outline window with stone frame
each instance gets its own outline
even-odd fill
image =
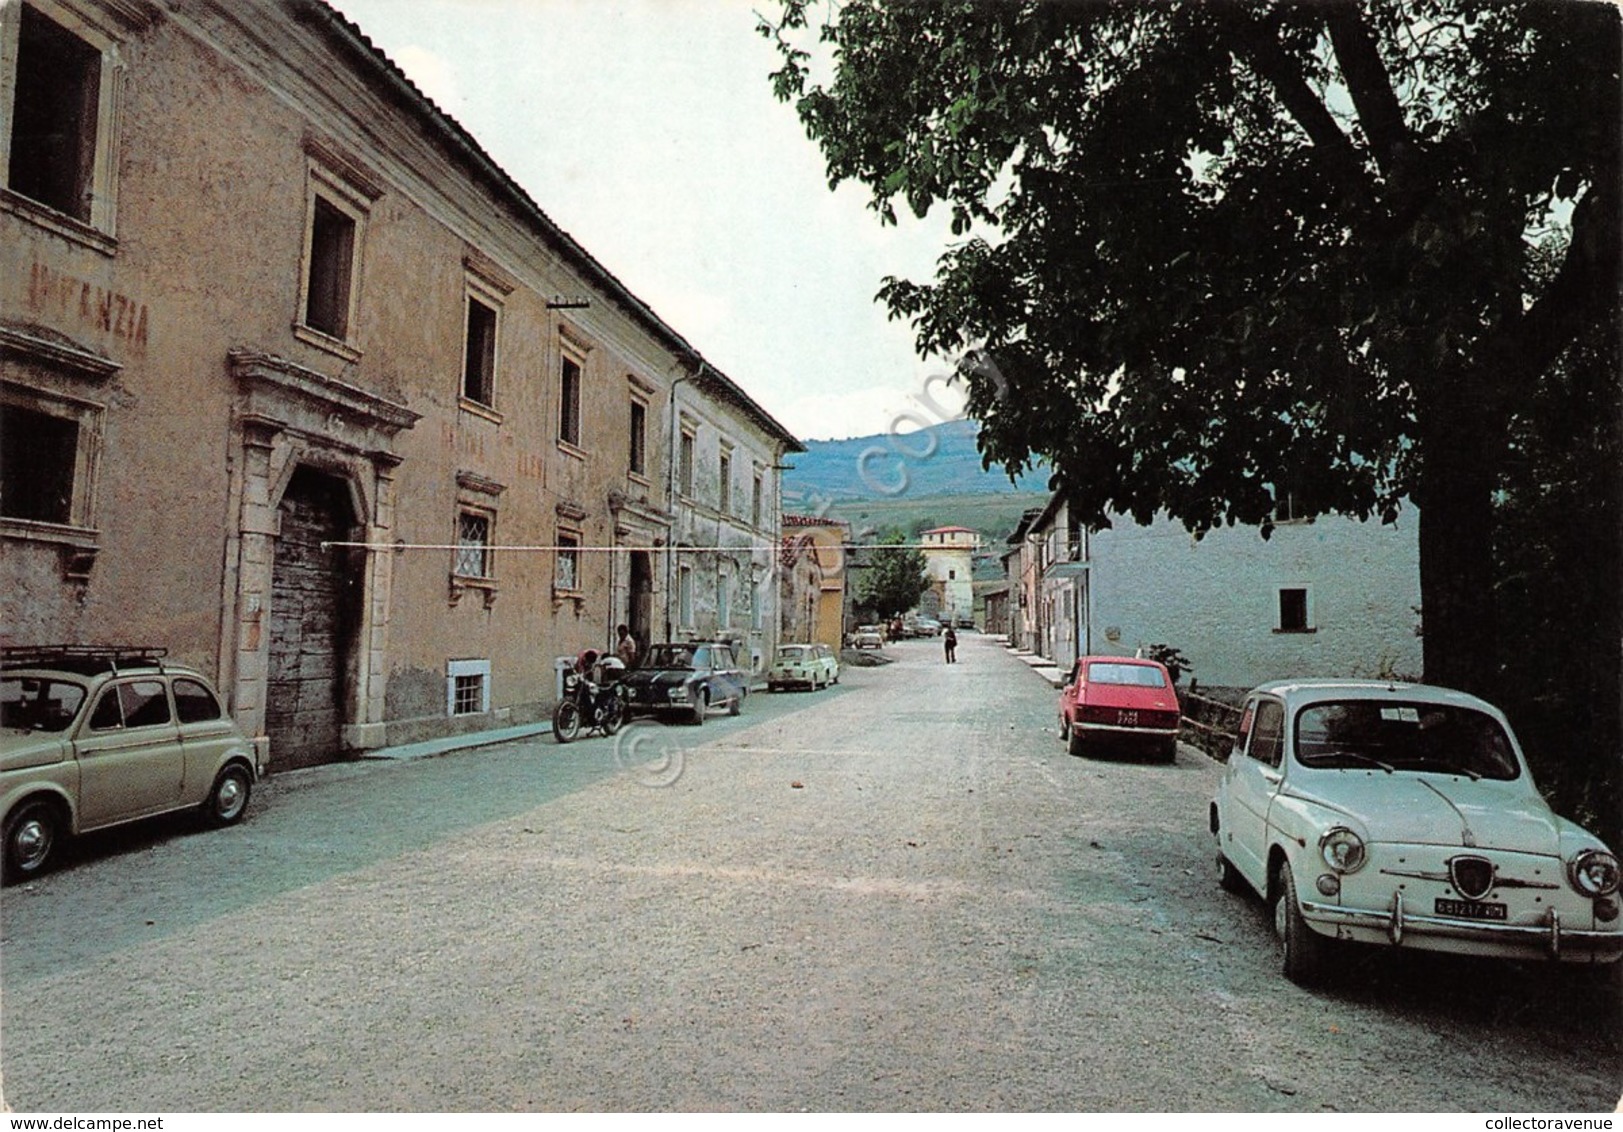
[[[491,577],[491,539],[492,517],[488,512],[464,509],[458,513],[454,573],[459,577],[475,579],[487,579]]]
[[[636,475],[645,475],[647,471],[647,402],[633,395],[629,404],[629,442],[628,471]]]
[[[0,385],[0,528],[8,538],[60,544],[67,554],[64,563],[68,576],[83,576],[94,559],[98,540],[94,515],[104,410],[100,404],[7,381]],[[31,368],[24,358],[16,368],[23,374]]]
[[[466,296],[466,322],[462,397],[468,401],[487,407],[494,407],[495,401],[494,393],[499,315],[496,308],[472,294]]]
[[[731,514],[733,502],[732,493],[732,451],[730,447],[723,446],[720,452],[718,470],[718,510],[724,514]]]
[[[57,5],[29,2],[10,7],[3,18],[15,65],[13,75],[14,90],[8,142],[7,187],[15,194],[70,219],[105,230],[111,226],[110,199],[113,172],[107,144],[112,115],[112,42]]]
[[[557,591],[565,593],[574,593],[581,590],[580,550],[581,538],[579,531],[560,529],[557,535],[557,542],[554,586]]]
[[[752,478],[751,521],[753,526],[760,527],[763,519],[764,491],[764,474],[760,469],[756,469]]]
[[[377,175],[329,142],[311,133],[303,141],[307,159],[307,200],[302,270],[293,333],[302,341],[354,363],[362,354],[354,343],[365,227],[371,205],[382,195],[383,187]]]
[[[353,263],[356,243],[356,221],[325,196],[317,194],[312,202],[309,261],[306,284],[305,325],[340,340],[348,338]]]
[[[681,432],[679,450],[678,473],[679,490],[683,495],[692,496],[694,488],[694,475],[696,435],[690,426],[684,425]]]
[[[72,519],[75,476],[79,447],[79,426],[76,420],[21,406],[7,405],[0,417],[0,517],[66,526]]]
[[[447,714],[453,716],[480,714],[490,711],[491,664],[487,658],[450,660],[446,665],[446,700]]]
[[[474,470],[460,469],[456,473],[457,500],[450,581],[450,602],[455,606],[463,595],[471,591],[480,594],[486,608],[493,607],[500,586],[496,578],[495,552],[499,502],[505,486]]]
[[[582,437],[581,410],[582,365],[579,359],[566,352],[562,355],[560,366],[558,440],[579,449]]]

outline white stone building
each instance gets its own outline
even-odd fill
[[[957,526],[945,526],[923,532],[920,538],[921,549],[925,557],[930,592],[936,599],[936,611],[944,623],[971,616],[973,608],[973,556],[980,546],[980,537],[973,529]]]
[[[1178,648],[1193,666],[1192,677],[1209,686],[1250,686],[1275,677],[1421,675],[1419,555],[1416,512],[1407,507],[1393,526],[1336,516],[1278,523],[1267,540],[1256,527],[1219,527],[1197,540],[1181,524],[1163,516],[1145,527],[1119,516],[1111,528],[1092,532],[1071,523],[1064,501],[1057,498],[1026,530],[1021,554],[1010,560],[1029,562],[1040,576],[1034,650],[1064,666],[1081,653],[1128,655],[1157,644]]]

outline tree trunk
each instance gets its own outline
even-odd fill
[[[1422,464],[1415,501],[1419,510],[1419,546],[1422,607],[1424,677],[1427,682],[1472,693],[1492,701],[1497,698],[1499,663],[1493,549],[1496,449],[1502,444],[1503,430],[1493,433],[1483,415],[1458,396],[1453,404],[1433,407],[1431,428],[1422,427]]]

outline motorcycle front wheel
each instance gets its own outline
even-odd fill
[[[616,697],[614,701],[605,707],[601,728],[604,735],[611,737],[617,734],[623,728],[626,718],[626,709],[623,701]]]
[[[555,740],[559,743],[568,743],[577,738],[580,732],[582,719],[579,706],[573,700],[565,699],[558,704],[553,714],[553,732]]]

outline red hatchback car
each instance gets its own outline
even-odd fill
[[[1072,755],[1083,755],[1093,748],[1108,746],[1134,750],[1149,750],[1166,762],[1174,761],[1181,714],[1173,683],[1165,666],[1153,660],[1107,656],[1088,656],[1077,659],[1060,694],[1060,734]]]

